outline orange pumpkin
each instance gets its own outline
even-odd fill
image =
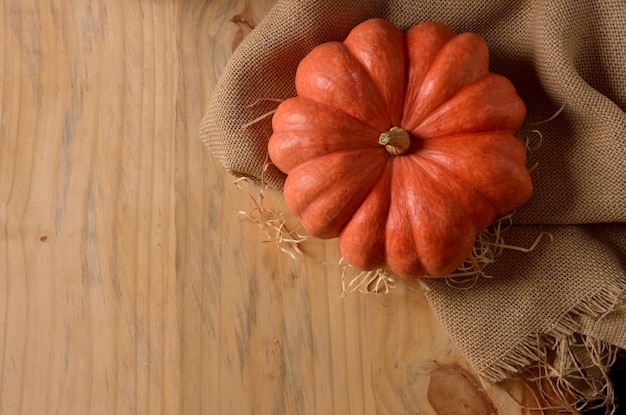
[[[473,33],[456,34],[444,24],[429,22],[420,24],[403,33],[391,23],[381,19],[370,19],[355,27],[343,42],[330,42],[317,46],[299,64],[295,79],[297,95],[282,102],[273,116],[273,132],[268,145],[271,161],[287,175],[283,191],[287,207],[298,216],[303,226],[311,235],[321,238],[339,237],[341,253],[349,263],[364,270],[386,267],[401,277],[446,276],[459,267],[469,255],[477,235],[500,214],[508,213],[525,203],[532,195],[532,184],[526,164],[526,148],[514,134],[525,118],[525,106],[510,81],[489,71],[488,48],[482,37]]]

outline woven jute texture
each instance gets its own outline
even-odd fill
[[[529,166],[538,163],[532,174],[536,190],[530,202],[516,212],[513,227],[505,234],[508,245],[529,246],[542,231],[550,234],[531,252],[506,250],[487,271],[493,278],[480,278],[471,289],[461,290],[441,280],[426,280],[423,285],[433,309],[477,373],[487,382],[497,382],[522,370],[536,360],[544,359],[548,349],[562,350],[556,345],[597,344],[626,348],[626,86],[626,3],[622,0],[437,0],[421,1],[343,0],[279,0],[266,17],[235,51],[214,92],[199,132],[211,152],[232,175],[259,178],[267,156],[267,142],[271,132],[271,116],[241,128],[279,105],[266,98],[284,99],[295,95],[294,78],[297,64],[315,45],[332,40],[343,40],[351,29],[366,18],[381,17],[393,22],[403,31],[423,21],[440,21],[458,32],[477,32],[485,38],[490,50],[490,70],[510,78],[527,107],[527,122],[517,135],[542,141],[540,146],[529,155]],[[285,176],[271,166],[266,177],[268,185],[281,190]],[[563,106],[561,113],[549,122],[535,124],[554,115]]]

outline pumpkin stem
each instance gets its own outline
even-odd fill
[[[378,143],[384,146],[388,153],[395,156],[403,154],[408,151],[411,145],[411,141],[409,133],[405,130],[399,127],[395,126],[388,131],[380,134]]]

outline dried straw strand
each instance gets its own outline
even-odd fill
[[[360,270],[347,262],[342,257],[338,263],[342,270],[341,279],[342,291],[341,296],[342,298],[351,293],[357,291],[368,294],[388,294],[390,290],[396,287],[396,282],[387,269],[383,268],[367,271]]]
[[[257,117],[251,121],[242,125],[241,128],[246,129],[250,127],[268,117],[272,116],[276,111],[276,109],[273,109]],[[261,98],[246,106],[248,108],[252,108],[257,105],[263,102],[271,102],[280,103],[284,101],[284,99],[276,98]]]
[[[274,243],[280,251],[287,254],[294,259],[298,259],[303,257],[303,252],[299,246],[310,237],[300,233],[298,228],[292,230],[287,227],[288,214],[276,206],[273,208],[266,207],[264,192],[266,191],[265,175],[270,163],[265,162],[261,175],[261,183],[260,187],[254,186],[246,176],[235,180],[235,185],[239,188],[243,190],[242,183],[249,183],[254,191],[249,191],[248,193],[253,202],[254,206],[250,211],[239,211],[238,216],[240,220],[246,220],[255,223],[259,228],[261,233],[265,239],[261,242],[268,243]]]

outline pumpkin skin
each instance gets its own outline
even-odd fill
[[[440,277],[448,275],[460,266],[469,255],[477,235],[498,216],[520,207],[531,197],[533,186],[526,164],[526,148],[515,135],[525,117],[525,106],[508,79],[489,72],[488,48],[482,37],[473,33],[456,34],[442,23],[424,22],[403,33],[393,24],[381,19],[370,19],[355,27],[343,42],[330,42],[317,46],[299,64],[295,79],[297,95],[282,102],[272,118],[273,133],[267,145],[271,161],[287,175],[283,191],[286,204],[310,234],[319,238],[339,238],[341,253],[349,263],[364,270],[386,267],[403,278]],[[378,140],[391,131],[391,144],[381,145]]]

